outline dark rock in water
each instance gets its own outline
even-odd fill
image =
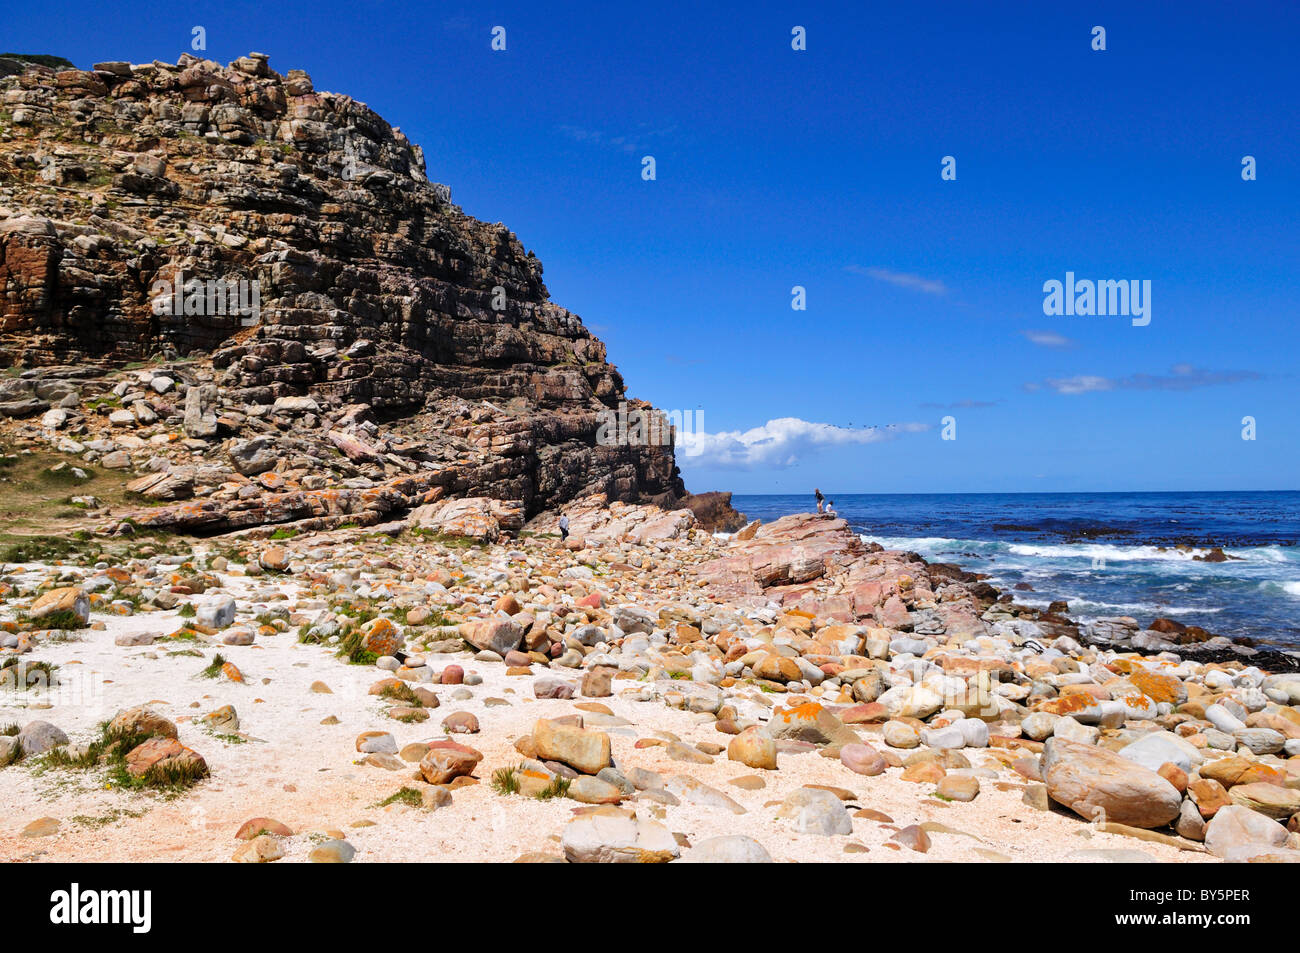
[[[929,564],[929,571],[932,576],[938,576],[958,582],[974,582],[984,577],[984,575],[968,571],[955,564],[938,562]]]
[[[1270,649],[1259,649],[1255,640],[1244,638],[1233,639],[1223,636],[1215,636],[1198,627],[1188,625],[1182,633],[1162,632],[1154,627],[1143,629],[1132,617],[1111,617],[1092,620],[1078,630],[1082,644],[1147,654],[1172,653],[1201,663],[1240,662],[1256,666],[1266,671],[1300,671],[1300,653]]]
[[[732,492],[711,491],[699,494],[690,494],[678,501],[677,506],[691,510],[702,528],[712,532],[735,532],[742,528],[747,522],[745,515],[734,510],[731,504]]]
[[[1222,547],[1214,547],[1206,555],[1193,555],[1192,559],[1196,561],[1200,561],[1212,563],[1219,563],[1231,560],[1240,561],[1242,557],[1233,556],[1224,553]]]

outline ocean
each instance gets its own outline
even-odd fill
[[[866,540],[990,575],[989,581],[1006,591],[1023,582],[1033,589],[1013,593],[1019,603],[1045,607],[1053,600],[1066,600],[1075,620],[1128,614],[1144,625],[1161,616],[1214,633],[1295,647],[1300,640],[1300,492],[1248,492],[941,494],[828,494],[837,512]],[[784,515],[816,509],[812,491],[805,495],[734,495],[733,506],[751,517],[770,521]],[[1217,545],[1230,559],[1224,563],[1195,560]]]

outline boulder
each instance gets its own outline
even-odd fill
[[[730,741],[727,751],[729,760],[739,762],[749,767],[770,770],[777,770],[777,748],[775,740],[758,726],[752,726],[743,730]]]
[[[1280,847],[1287,842],[1288,832],[1282,824],[1248,808],[1238,805],[1230,805],[1219,810],[1207,824],[1205,830],[1205,843],[1208,850],[1217,857],[1225,857],[1232,849],[1255,845],[1261,845],[1268,848]]]
[[[518,649],[523,639],[524,633],[523,628],[511,619],[497,616],[486,619],[474,620],[462,624],[459,629],[461,636],[477,649],[495,652],[503,657],[508,652]]]
[[[535,724],[531,738],[539,758],[546,761],[558,761],[586,774],[595,775],[602,769],[611,765],[611,749],[609,736],[603,732],[587,730],[562,724],[548,719],[539,719]]]
[[[1102,817],[1108,821],[1146,829],[1165,826],[1179,815],[1182,800],[1178,791],[1166,780],[1154,771],[1109,750],[1053,737],[1045,743],[1040,769],[1050,797],[1090,821]]]
[[[483,757],[482,753],[471,747],[448,741],[436,741],[431,743],[429,749],[419,764],[420,773],[429,784],[446,784],[454,778],[471,775]]]
[[[73,586],[54,589],[44,593],[34,601],[27,617],[35,623],[54,614],[70,614],[83,626],[88,625],[90,612],[90,596],[82,587]]]
[[[563,831],[561,843],[566,859],[572,863],[667,863],[680,856],[680,848],[672,834],[664,827],[651,821],[631,818],[620,813],[601,813],[597,812],[571,821]]]
[[[742,835],[725,835],[708,838],[696,844],[682,855],[679,863],[702,863],[719,864],[742,863],[773,863],[772,858],[764,847],[752,838]]]
[[[820,788],[803,787],[798,789],[785,798],[777,812],[777,816],[792,819],[794,831],[827,836],[853,833],[852,820],[843,803],[834,793]]]
[[[156,736],[173,739],[177,738],[177,727],[172,721],[144,706],[139,706],[118,712],[110,722],[109,731],[116,734]]]
[[[18,747],[24,757],[30,757],[44,753],[54,748],[67,744],[70,740],[64,732],[53,724],[43,721],[32,721],[23,726],[17,735]]]

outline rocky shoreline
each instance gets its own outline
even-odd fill
[[[809,513],[748,523],[726,493],[687,493],[671,443],[599,439],[611,411],[662,412],[628,397],[622,376],[578,317],[550,300],[538,258],[505,226],[468,217],[428,175],[422,150],[366,106],[253,53],[226,65],[202,58],[60,70],[58,60],[0,62],[0,584],[0,858],[11,860],[755,862],[1291,861],[1300,858],[1300,681],[1293,658],[1164,621],[1070,620],[1065,603],[1032,609],[960,567],[864,544],[844,520]],[[218,285],[238,289],[239,311],[222,307]]]
[[[573,536],[561,545],[552,511],[524,520],[495,501],[474,499],[373,525],[266,539],[266,530],[209,540],[115,541],[139,549],[96,562],[4,566],[6,686],[0,689],[1,796],[18,807],[0,839],[4,856],[35,859],[377,860],[410,858],[594,862],[806,860],[1296,861],[1300,851],[1300,675],[1267,671],[1240,654],[1225,661],[1176,656],[1125,619],[1079,627],[1064,616],[1021,606],[959,568],[864,544],[844,521],[808,513],[745,527],[726,540],[700,528],[691,512],[589,497],[568,506]],[[97,686],[95,705],[63,699],[64,683]],[[17,687],[22,672],[46,672],[56,685]]]

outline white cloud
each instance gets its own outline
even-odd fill
[[[863,275],[902,287],[934,295],[944,295],[948,293],[948,289],[942,281],[930,279],[915,274],[896,272],[877,267],[864,268],[858,265],[848,265],[845,270],[855,274]]]
[[[1075,347],[1078,342],[1056,332],[1040,330],[1025,330],[1020,332],[1024,337],[1034,344],[1045,347],[1057,349],[1063,349]]]
[[[1044,384],[1059,393],[1064,394],[1079,394],[1113,390],[1116,386],[1116,382],[1104,377],[1093,375],[1077,375],[1069,378],[1049,379]]]
[[[1262,380],[1264,376],[1256,372],[1243,370],[1214,371],[1187,364],[1173,365],[1169,375],[1157,375],[1138,373],[1119,378],[1111,378],[1095,375],[1080,375],[1064,378],[1050,378],[1042,382],[1032,382],[1025,385],[1025,390],[1034,391],[1046,387],[1060,394],[1072,395],[1117,390],[1150,390],[1185,391],[1206,387],[1227,385]]]
[[[881,427],[848,428],[825,423],[815,423],[792,417],[772,419],[761,426],[747,430],[713,433],[677,433],[677,443],[680,453],[695,467],[749,468],[768,467],[782,468],[794,465],[804,456],[830,447],[871,444],[891,439],[899,434],[929,430],[930,424],[918,423],[891,424]]]

